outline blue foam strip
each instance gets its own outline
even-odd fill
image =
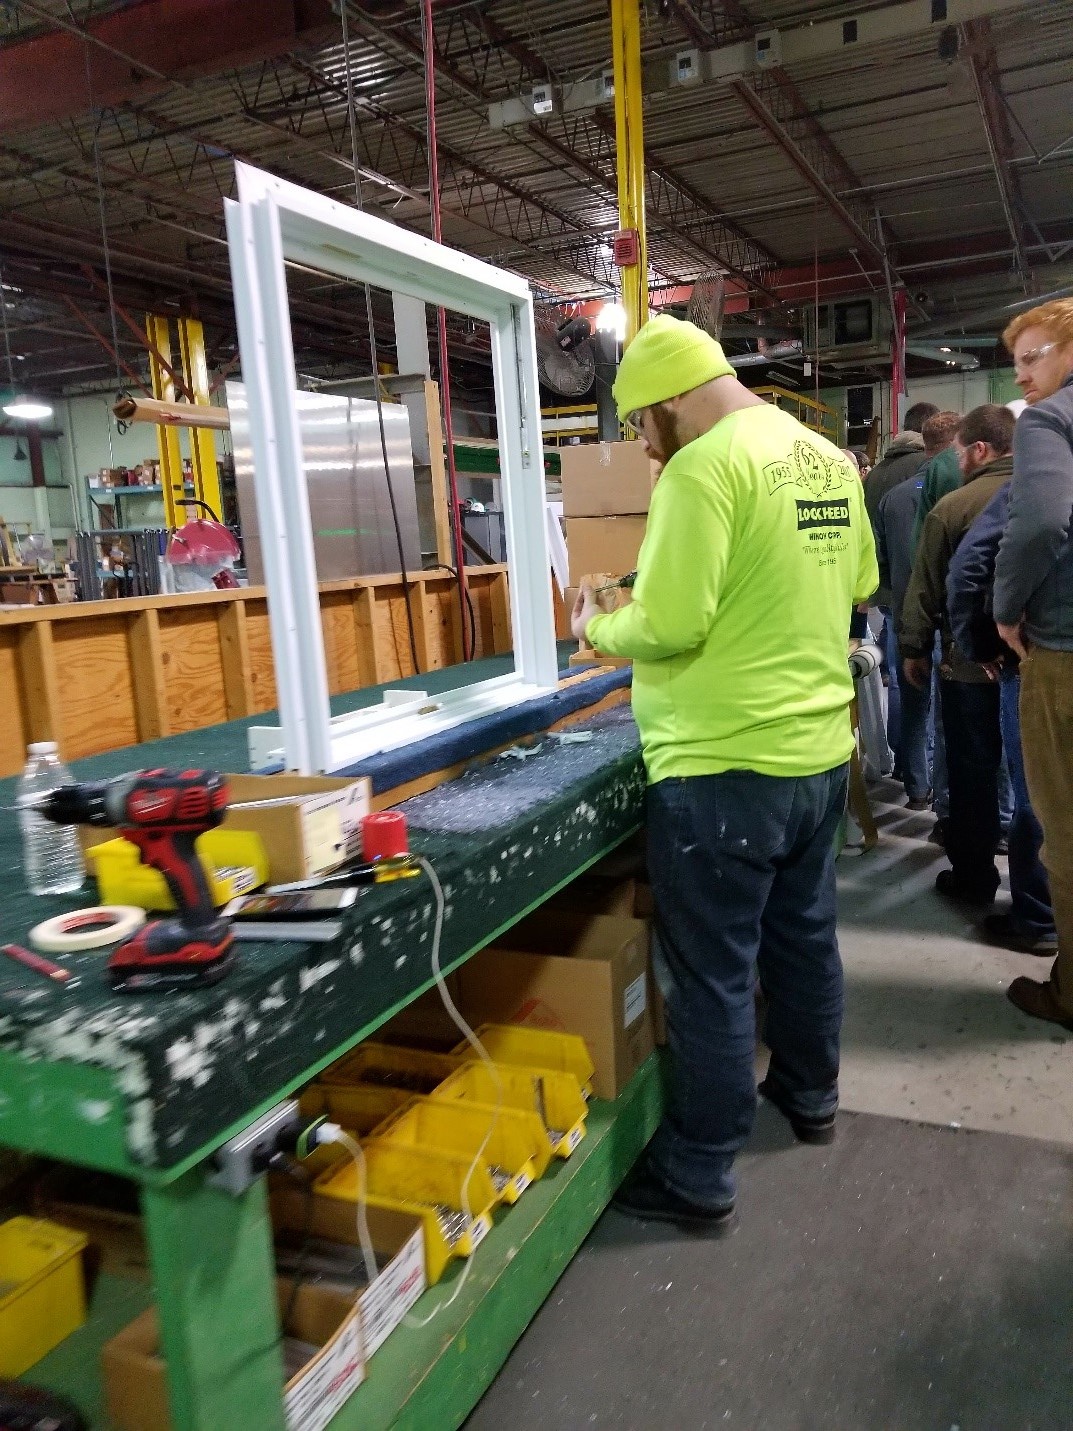
[[[476,758],[491,749],[539,732],[576,711],[596,703],[612,692],[632,683],[632,667],[626,666],[572,685],[495,714],[479,718],[406,747],[378,754],[337,772],[344,775],[369,777],[377,794],[454,764]],[[562,674],[577,675],[577,667]]]

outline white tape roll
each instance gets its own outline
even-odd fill
[[[129,937],[146,922],[146,912],[139,907],[115,905],[87,908],[52,918],[37,925],[30,932],[30,942],[42,953],[63,953],[91,949],[116,943]]]

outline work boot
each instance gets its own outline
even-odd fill
[[[1018,1009],[1031,1017],[1054,1023],[1073,1032],[1073,1015],[1068,1014],[1058,1002],[1051,981],[1042,982],[1019,976],[1012,982],[1007,991],[1007,997]]]
[[[906,809],[913,812],[920,812],[925,811],[931,808],[933,793],[929,790],[924,796],[911,797],[907,799]]]
[[[956,902],[973,905],[988,905],[993,903],[1000,883],[1000,879],[997,871],[993,871],[993,880],[970,884],[959,881],[952,870],[942,870],[936,877],[934,888],[936,892]]]
[[[734,1203],[718,1208],[708,1208],[693,1203],[682,1197],[669,1187],[652,1167],[647,1156],[643,1156],[627,1177],[612,1200],[611,1206],[615,1211],[642,1221],[657,1221],[673,1224],[687,1231],[704,1233],[712,1237],[726,1236],[735,1226]]]
[[[1014,951],[1042,957],[1055,957],[1058,945],[1057,934],[1053,929],[1041,932],[1029,929],[1019,924],[1011,911],[987,915],[979,927],[980,936],[987,943]]]
[[[779,1094],[770,1087],[768,1081],[764,1079],[758,1087],[758,1093],[776,1108],[789,1122],[797,1141],[808,1144],[831,1144],[835,1137],[836,1111],[821,1117],[812,1117],[804,1116],[791,1109]]]

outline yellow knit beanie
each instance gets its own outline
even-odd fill
[[[692,390],[717,377],[733,375],[734,371],[717,340],[693,324],[664,314],[650,319],[640,330],[623,356],[613,388],[619,418],[624,419],[630,413]]]

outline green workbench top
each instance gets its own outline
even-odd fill
[[[100,952],[67,956],[82,982],[75,990],[52,984],[7,961],[0,961],[0,1074],[7,1096],[0,1104],[0,1144],[155,1180],[176,1176],[378,1026],[431,982],[430,949],[435,910],[430,883],[424,878],[361,890],[340,939],[324,945],[287,942],[241,943],[237,967],[217,985],[192,992],[117,994],[106,984]],[[414,848],[430,857],[448,897],[440,959],[445,970],[467,957],[619,842],[640,824],[644,784],[636,730],[626,706],[590,719],[590,743],[561,745],[552,738],[524,763],[502,757],[406,804]],[[203,764],[240,769],[244,722],[78,762],[75,774],[98,779],[138,765]],[[0,914],[0,936],[23,943],[36,920],[92,901],[92,891],[62,900],[33,899],[13,879]],[[0,825],[0,866],[20,870],[18,824],[11,814]],[[0,784],[0,804],[11,804],[12,782]]]

